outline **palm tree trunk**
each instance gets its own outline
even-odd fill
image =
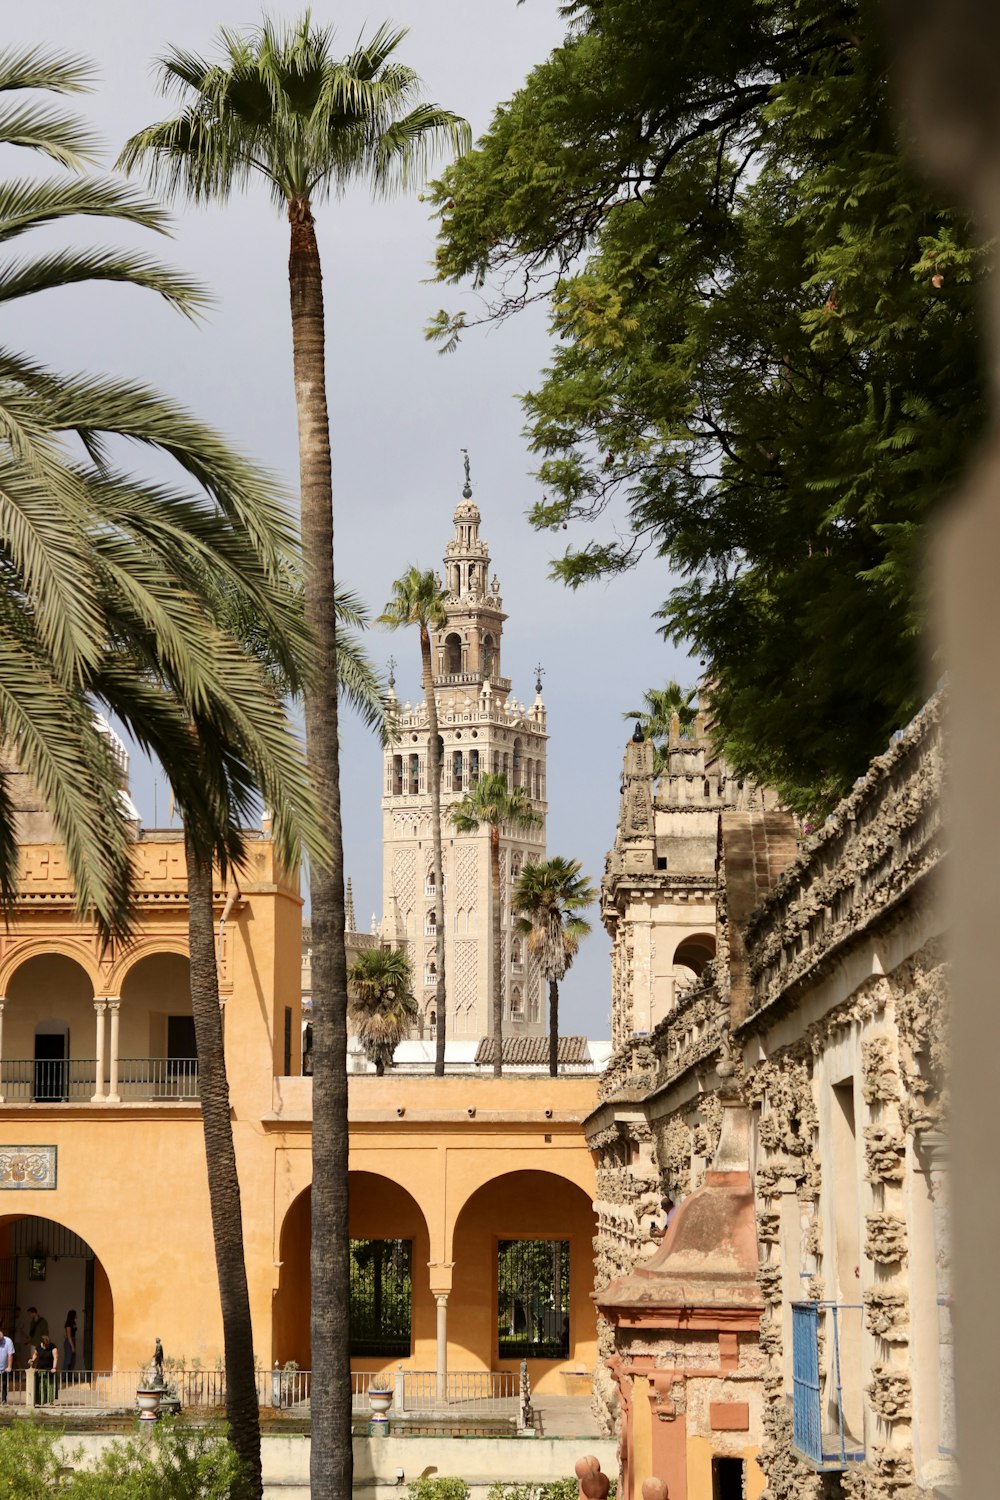
[[[502,908],[500,870],[499,827],[490,827],[490,846],[492,901],[493,947],[493,1029],[495,1046],[493,1072],[496,1077],[502,1077],[503,1004],[502,941],[501,914]]]
[[[434,870],[436,939],[435,947],[436,979],[435,1010],[436,1022],[435,1076],[443,1077],[445,1072],[446,1004],[444,887],[441,818],[441,759],[439,753],[439,736],[436,701],[434,692],[430,634],[425,624],[420,624],[420,636],[423,683],[428,714],[429,735],[428,748],[428,769],[432,808],[432,862]]]
[[[313,1080],[311,1289],[312,1432],[310,1478],[312,1500],[344,1500],[352,1491],[348,1204],[347,995],[337,693],[337,649],[334,595],[332,469],[325,381],[324,318],[321,266],[310,205],[304,201],[288,203],[291,232],[289,271],[294,373],[298,424],[305,609],[318,657],[316,678],[305,693],[307,754],[331,852],[328,867],[314,865],[311,872],[313,993]]]
[[[254,1362],[253,1339],[244,1251],[240,1188],[233,1139],[228,1082],[226,1072],[213,921],[211,862],[199,859],[189,838],[185,836],[188,891],[191,1001],[199,1066],[199,1082],[214,1244],[223,1323],[227,1414],[231,1440],[245,1471],[245,1494],[252,1500],[262,1497],[261,1438]]]
[[[558,1004],[558,983],[556,979],[550,977],[549,984],[549,1072],[552,1077],[558,1077],[558,1029],[559,1025]]]

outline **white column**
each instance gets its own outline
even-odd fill
[[[447,1400],[447,1315],[448,1293],[435,1293],[437,1306],[436,1395],[438,1403],[443,1406]]]
[[[109,1088],[107,1098],[108,1103],[120,1103],[120,1096],[118,1090],[119,1034],[119,1022],[120,998],[109,998],[107,1002],[111,1019],[109,1074]]]
[[[3,1034],[3,1014],[6,1001],[6,996],[0,996],[0,1104],[5,1102],[2,1086]]]
[[[94,999],[94,1005],[96,1020],[96,1059],[95,1090],[92,1096],[92,1102],[104,1102],[106,1097],[104,1077],[105,1065],[105,1046],[107,1001],[103,999]]]

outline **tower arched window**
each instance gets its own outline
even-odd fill
[[[513,787],[521,786],[522,758],[521,741],[519,738],[514,740],[512,765],[513,773]]]
[[[482,639],[482,648],[483,670],[485,676],[492,676],[495,662],[495,642],[491,633],[485,632]]]
[[[478,783],[480,775],[480,754],[478,749],[474,749],[470,751],[469,764],[469,775],[470,785],[474,786]]]
[[[453,790],[459,792],[463,790],[463,752],[460,750],[453,752],[452,773],[452,784]]]
[[[403,791],[403,757],[397,754],[392,757],[392,790],[394,795],[402,795]]]
[[[455,632],[451,632],[445,639],[445,670],[447,674],[459,674],[462,670],[462,646],[461,637]]]
[[[414,795],[419,794],[420,772],[420,762],[418,754],[411,754],[409,758],[409,794]]]

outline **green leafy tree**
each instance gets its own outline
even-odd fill
[[[340,1497],[350,1492],[352,1468],[348,1308],[346,1019],[347,997],[337,692],[338,662],[334,597],[332,468],[325,372],[325,331],[321,265],[312,207],[361,178],[382,195],[421,180],[432,152],[440,146],[464,147],[470,138],[466,123],[446,110],[419,101],[420,79],[394,56],[404,34],[383,26],[342,60],[332,56],[333,30],[314,26],[308,14],[283,30],[269,21],[248,32],[222,31],[219,62],[176,49],[161,61],[162,86],[182,98],[181,114],[133,135],[120,157],[127,170],[146,165],[155,181],[171,193],[223,204],[233,192],[261,178],[276,206],[287,214],[290,230],[289,282],[299,447],[306,614],[319,657],[319,672],[305,699],[307,747],[332,857],[311,867],[314,985],[319,999],[313,1019],[312,1341],[314,1373],[312,1416],[311,1484],[314,1497]]]
[[[669,737],[673,720],[676,715],[681,734],[685,734],[694,724],[698,710],[698,688],[684,689],[672,678],[663,689],[653,688],[643,693],[644,708],[624,712],[623,718],[638,722],[645,738],[654,743],[654,774],[659,775],[666,766],[664,743]]]
[[[419,631],[422,682],[428,714],[428,777],[431,800],[432,826],[432,854],[435,894],[435,950],[436,984],[435,1002],[436,1034],[435,1076],[444,1077],[447,1009],[444,891],[441,814],[441,769],[444,747],[439,732],[433,673],[431,631],[443,629],[448,622],[444,602],[446,595],[431,571],[422,572],[412,565],[393,585],[393,595],[377,622],[393,629],[415,624]]]
[[[581,522],[585,534],[553,567],[569,586],[631,567],[649,549],[666,560],[675,578],[660,615],[663,634],[692,646],[712,683],[712,718],[735,771],[777,786],[798,809],[823,804],[843,791],[923,698],[921,558],[930,518],[978,437],[985,420],[975,284],[986,263],[967,226],[907,166],[890,109],[880,17],[874,0],[745,0],[707,7],[693,0],[573,0],[568,37],[496,114],[486,137],[433,188],[442,223],[437,265],[442,280],[474,282],[495,318],[547,296],[557,345],[541,385],[524,401],[545,495],[531,515],[540,529]],[[453,341],[462,323],[442,314],[435,332]]]
[[[410,963],[405,950],[377,947],[362,950],[348,970],[349,1016],[355,1026],[361,1046],[380,1077],[392,1063],[396,1048],[405,1036],[419,1008],[411,989],[412,979]]]
[[[502,828],[514,833],[524,832],[542,822],[523,787],[509,788],[506,776],[499,773],[486,773],[449,812],[455,830],[461,834],[475,833],[482,826],[489,827],[490,861],[493,994],[492,998],[494,1051],[493,1073],[498,1077],[502,1075],[503,1006],[504,982],[502,932],[502,894],[500,874],[500,840]]]
[[[539,863],[526,862],[514,886],[511,898],[512,911],[518,914],[514,932],[523,937],[529,950],[535,957],[549,990],[549,1073],[554,1077],[558,1076],[559,984],[570,967],[582,940],[591,930],[590,923],[579,914],[596,900],[596,893],[581,872],[581,863],[556,856]]]

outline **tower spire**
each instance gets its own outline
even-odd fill
[[[345,902],[345,932],[352,933],[356,931],[356,926],[353,897],[351,878],[349,876],[346,881]]]
[[[463,498],[468,500],[472,498],[472,493],[470,475],[470,462],[468,449],[464,448],[460,449],[464,456],[464,470],[465,480],[462,492]]]

